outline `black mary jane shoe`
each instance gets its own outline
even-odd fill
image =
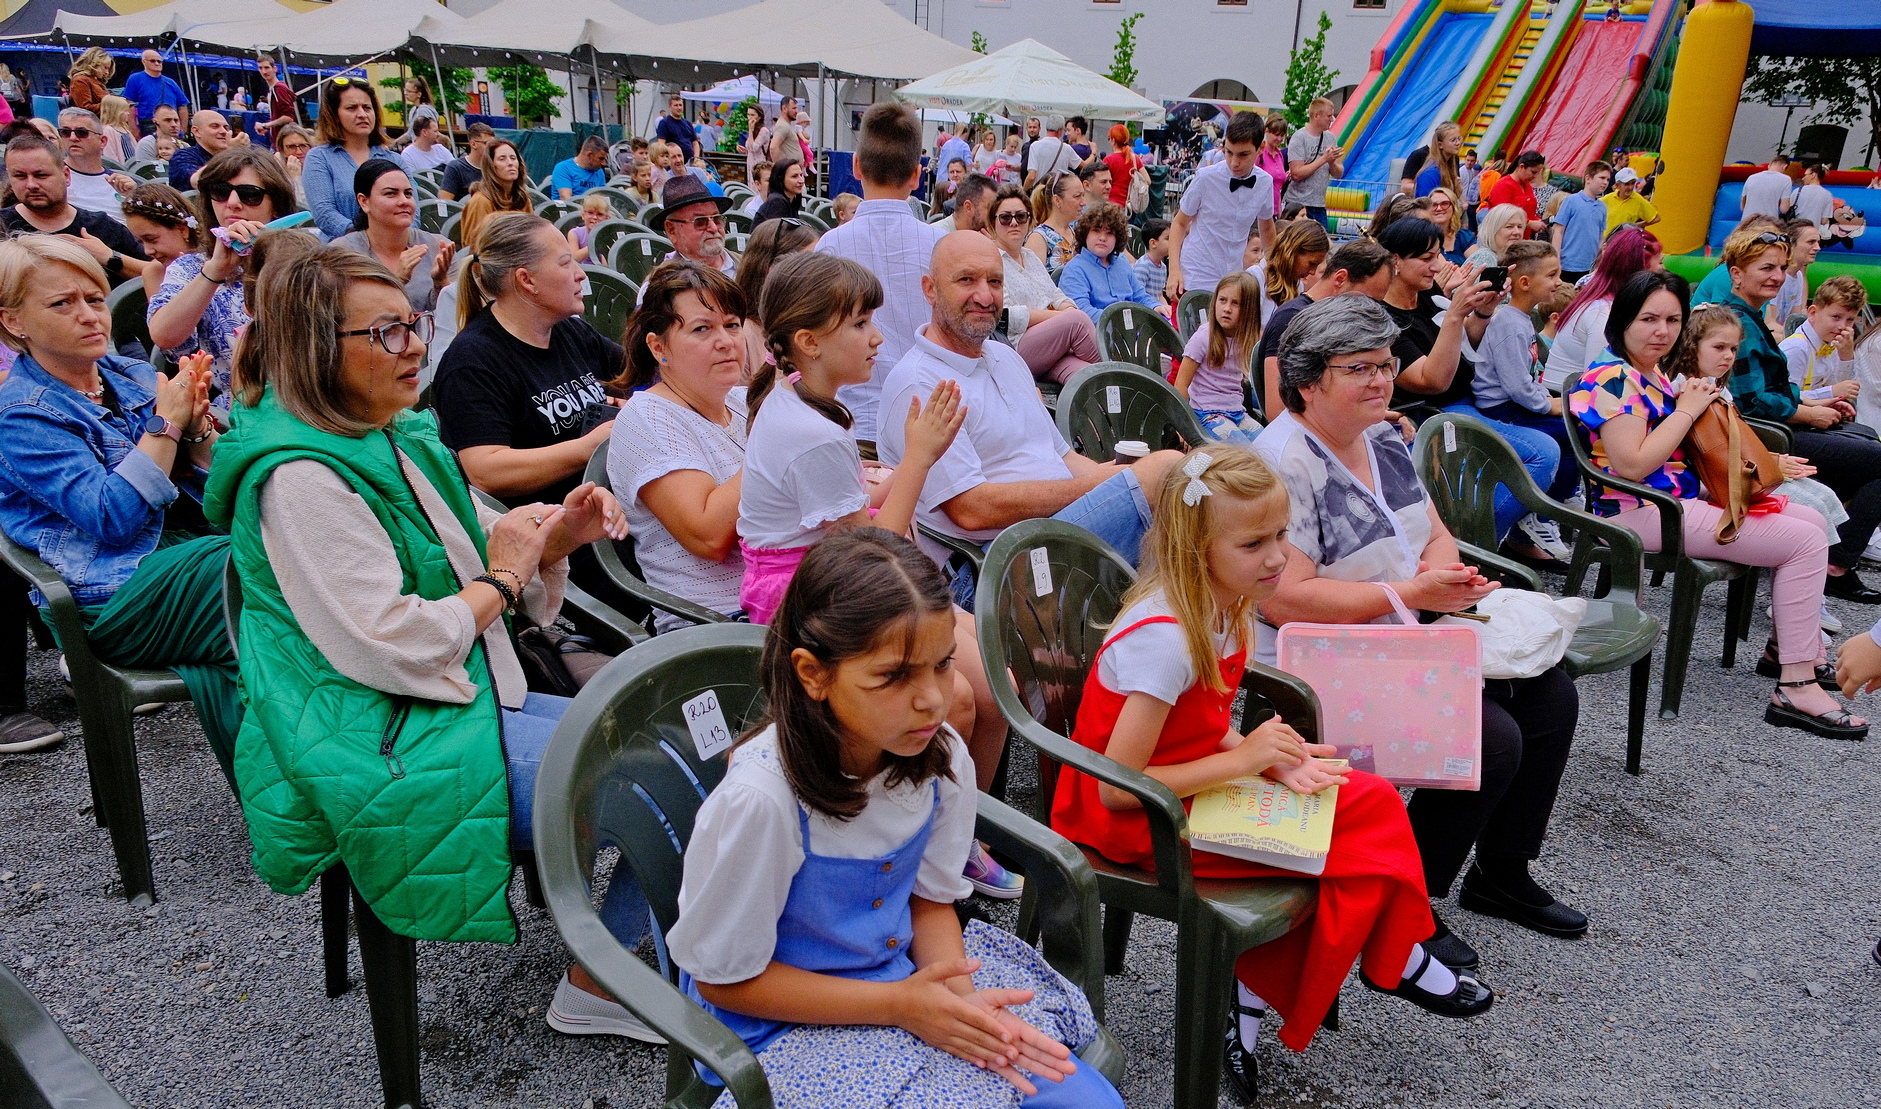
[[[1780,679],[1782,666],[1774,655],[1775,643],[1768,643],[1755,668],[1755,672],[1760,676],[1773,679]],[[1832,692],[1839,692],[1839,684],[1836,678],[1836,670],[1833,665],[1825,662],[1814,666],[1814,682],[1823,689]]]
[[[1867,586],[1853,569],[1841,575],[1829,575],[1825,577],[1824,595],[1857,603],[1872,605],[1881,604],[1881,592]]]
[[[1425,950],[1423,961],[1414,973],[1400,981],[1396,987],[1388,989],[1374,983],[1362,972],[1358,976],[1363,985],[1374,991],[1400,997],[1435,1015],[1452,1018],[1471,1018],[1486,1011],[1493,1005],[1494,993],[1470,974],[1456,973],[1456,985],[1449,993],[1440,995],[1420,988],[1415,984],[1433,960],[1431,954]]]
[[[1505,919],[1541,933],[1561,938],[1576,938],[1584,934],[1589,926],[1588,917],[1557,899],[1546,905],[1537,906],[1522,900],[1496,887],[1479,866],[1472,865],[1458,893],[1458,907],[1481,914]]]
[[[1778,703],[1766,705],[1765,716],[1766,723],[1779,728],[1797,728],[1828,739],[1865,740],[1869,732],[1869,724],[1852,724],[1853,715],[1841,707],[1821,715],[1812,715],[1796,707],[1784,690],[1788,688],[1803,687],[1816,683],[1810,680],[1793,682],[1778,682],[1775,694]]]
[[[1254,1051],[1243,1046],[1239,1031],[1239,1018],[1243,1014],[1259,1018],[1265,1016],[1265,1010],[1246,1006],[1237,1001],[1231,1004],[1224,1045],[1223,1073],[1230,1098],[1238,1104],[1252,1107],[1258,1102],[1258,1067]]]

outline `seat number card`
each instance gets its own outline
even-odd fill
[[[1446,453],[1454,453],[1457,449],[1456,426],[1454,422],[1446,422],[1443,427],[1444,447]]]
[[[1106,387],[1106,408],[1108,414],[1121,414],[1121,391],[1119,386],[1112,385]]]
[[[1042,597],[1052,592],[1052,578],[1048,552],[1045,547],[1032,549],[1029,555],[1035,596]]]
[[[709,690],[685,702],[682,709],[700,761],[708,761],[731,747],[734,738],[726,722],[715,691]]]

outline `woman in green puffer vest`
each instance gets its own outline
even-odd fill
[[[400,283],[379,261],[330,245],[263,269],[255,317],[235,363],[234,427],[217,446],[204,512],[228,530],[245,601],[239,624],[239,665],[247,713],[237,739],[235,765],[259,875],[279,893],[298,894],[331,865],[344,862],[359,893],[394,932],[420,939],[514,941],[516,930],[508,899],[512,848],[527,849],[534,774],[568,700],[528,692],[506,617],[514,608],[545,624],[560,607],[569,551],[604,537],[625,538],[625,519],[612,495],[586,483],[559,505],[530,504],[501,515],[479,507],[429,415],[410,412],[433,321],[412,310]],[[611,882],[607,918],[630,946],[645,928],[646,906],[631,882]],[[563,979],[556,1001],[587,1032],[616,1005]]]

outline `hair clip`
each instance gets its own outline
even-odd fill
[[[1200,503],[1202,498],[1212,495],[1212,491],[1201,479],[1213,460],[1211,455],[1199,451],[1183,466],[1182,473],[1190,479],[1183,489],[1182,498],[1184,506],[1193,507]]]

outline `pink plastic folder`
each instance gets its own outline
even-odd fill
[[[1333,744],[1354,769],[1372,772],[1402,786],[1473,790],[1481,788],[1481,676],[1479,636],[1476,627],[1451,623],[1421,625],[1390,587],[1384,587],[1402,621],[1402,625],[1291,623],[1279,628],[1276,648],[1277,668],[1306,680],[1321,704],[1321,742]]]

